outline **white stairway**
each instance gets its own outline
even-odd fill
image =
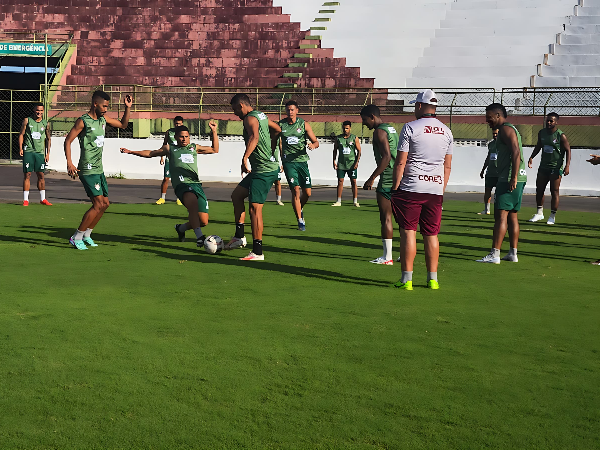
[[[425,49],[417,64],[406,82],[407,87],[423,88],[427,87],[438,88],[516,88],[529,86],[531,77],[543,55],[548,52],[557,32],[561,31],[568,15],[572,13],[575,0],[456,0],[451,5],[430,43]],[[600,6],[600,0],[583,0],[587,2],[597,2]]]
[[[564,26],[564,30],[556,35],[556,43],[550,46],[549,53],[545,55],[543,63],[537,66],[537,75],[531,76],[531,87],[597,87],[600,83],[600,0],[579,0],[579,5],[575,6],[573,15],[569,16]]]

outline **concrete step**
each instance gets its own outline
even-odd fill
[[[540,47],[547,49],[549,43],[547,38],[553,34],[527,37],[526,42],[522,36],[507,36],[500,39],[496,36],[482,36],[475,39],[472,37],[447,37],[432,39],[431,46],[425,49],[426,55],[429,55],[428,51],[432,48],[436,55],[438,52],[452,52],[456,49],[462,48],[466,49],[471,48],[492,48],[499,52],[503,53],[502,46],[513,50],[520,49],[519,51],[527,51],[531,47],[539,48]]]
[[[443,27],[435,30],[435,37],[466,37],[472,41],[481,37],[494,36],[498,37],[497,30],[492,27],[474,26],[466,27],[451,28]],[[561,30],[555,25],[546,25],[533,27],[529,26],[515,25],[515,26],[507,24],[504,30],[503,36],[521,36],[525,37],[534,36],[551,36]]]
[[[446,18],[440,22],[440,28],[463,29],[471,29],[479,26],[483,23],[486,23],[486,28],[494,30],[494,34],[499,34],[498,31],[503,35],[511,35],[513,30],[517,32],[520,27],[528,27],[535,31],[538,27],[532,26],[532,20],[537,20],[537,18],[530,17],[529,15],[516,15],[504,18],[492,15],[488,18],[482,18],[471,16],[464,18]],[[558,24],[570,23],[575,24],[572,17],[570,22],[568,16],[545,16],[540,23],[553,23],[557,24],[553,28],[553,32],[559,31]],[[576,19],[592,19],[592,17],[579,18],[572,16]],[[581,24],[594,23],[600,23],[589,21]]]
[[[600,7],[587,7],[575,6],[575,7],[574,11],[576,16],[600,16]]]
[[[492,52],[485,54],[478,54],[467,56],[456,56],[454,52],[450,52],[444,56],[427,56],[419,58],[418,67],[451,67],[455,68],[460,67],[470,68],[479,67],[487,67],[491,66],[507,68],[514,66],[533,66],[541,61],[542,57],[540,52],[535,55],[523,55],[517,52],[501,55]]]
[[[550,6],[546,0],[528,0],[526,3],[521,0],[486,0],[480,1],[476,0],[466,1],[461,1],[463,0],[452,3],[451,10],[469,10],[492,9],[514,9],[518,8],[522,10],[524,8],[542,8],[542,9],[550,7],[555,8],[558,6],[571,6],[575,3],[574,0],[554,0]]]
[[[565,22],[571,25],[599,25],[600,23],[600,16],[593,15],[595,16],[569,16],[567,22]]]
[[[570,35],[593,34],[600,34],[600,25],[577,25],[565,24],[564,28],[564,32]]]
[[[570,65],[566,66],[560,65],[547,65],[539,64],[537,72],[537,76],[550,77],[600,77],[600,65]]]
[[[533,87],[583,87],[581,88],[590,87],[597,87],[600,83],[600,77],[541,77],[537,76],[533,78],[532,83]]]
[[[514,77],[522,76],[526,82],[528,77],[535,72],[535,64],[533,61],[531,64],[519,66],[499,67],[494,66],[482,67],[455,67],[439,66],[434,68],[428,67],[416,67],[413,71],[412,78],[421,77],[428,77],[435,73],[439,77],[442,73],[445,78],[461,78],[468,79],[473,78],[496,77],[500,77],[502,73]],[[482,87],[487,87],[487,84],[483,84]]]
[[[600,54],[588,55],[558,55],[548,54],[544,59],[545,65],[552,66],[565,66],[572,65],[577,66],[581,65],[585,66],[590,65],[600,65]]]
[[[566,45],[558,44],[553,44],[551,49],[551,53],[558,55],[583,55],[596,54],[600,53],[600,44],[588,44],[574,45],[564,44]]]
[[[584,7],[600,7],[600,0],[579,0],[579,5],[583,6]]]
[[[407,78],[406,87],[422,88],[427,86],[431,88],[521,88],[529,85],[529,75],[525,76],[487,77],[475,77],[471,76],[454,78],[450,77],[437,78],[429,77],[419,77]]]
[[[558,18],[563,18],[574,11],[570,8],[558,8],[554,7],[538,8],[525,8],[521,5],[511,8],[496,8],[468,10],[457,10],[453,9],[447,12],[445,19],[447,21],[453,20],[470,21],[476,23],[484,23],[495,22],[501,20],[518,20],[525,17],[529,20],[535,19],[537,23],[541,23]],[[532,0],[528,0],[527,5]]]
[[[563,45],[577,45],[596,44],[600,44],[600,34],[588,34],[572,35],[564,33],[559,33],[557,36],[557,43]]]

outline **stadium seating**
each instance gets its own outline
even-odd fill
[[[0,27],[5,31],[73,32],[78,56],[65,83],[78,85],[133,84],[172,86],[253,87],[276,87],[280,84],[290,83],[309,88],[369,88],[373,86],[373,78],[361,78],[359,67],[346,67],[345,58],[335,58],[333,48],[322,48],[319,39],[304,31],[269,0],[96,0],[22,0],[18,4],[0,5]]]

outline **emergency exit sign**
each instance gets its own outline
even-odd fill
[[[24,43],[4,42],[0,42],[0,55],[29,56],[44,56],[46,53],[51,56],[52,50],[52,46],[43,44],[33,43]]]

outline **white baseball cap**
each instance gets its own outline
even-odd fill
[[[428,89],[418,93],[417,97],[415,100],[408,102],[411,104],[418,103],[416,102],[437,106],[438,103],[435,92],[429,89]]]

